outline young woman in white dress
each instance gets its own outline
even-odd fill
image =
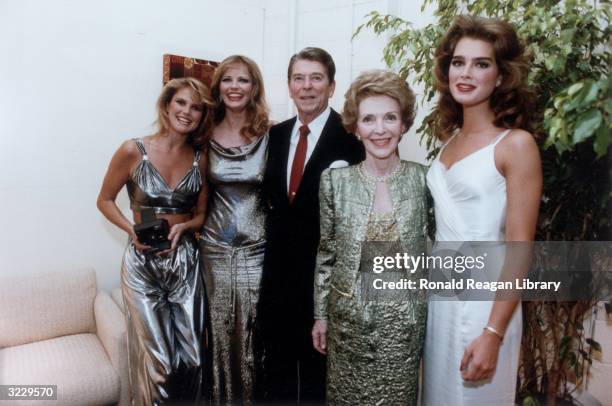
[[[428,185],[434,198],[437,241],[531,241],[534,237],[541,195],[542,179],[539,150],[530,131],[531,94],[526,86],[527,66],[523,58],[523,48],[513,27],[502,21],[470,16],[458,16],[436,50],[436,85],[440,95],[437,107],[440,133],[439,137],[444,143],[427,176]],[[431,301],[429,308],[424,360],[423,404],[430,406],[447,405],[514,405],[522,326],[520,303],[515,301]]]

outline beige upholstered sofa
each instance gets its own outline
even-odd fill
[[[116,404],[123,406],[129,404],[129,389],[127,365],[127,348],[124,316],[108,293],[97,291],[95,272],[91,269],[16,278],[0,277],[0,385],[57,385],[57,401],[32,400],[15,402],[22,406],[29,405],[41,406],[48,404],[67,406],[103,405]],[[16,403],[0,400],[0,405]]]

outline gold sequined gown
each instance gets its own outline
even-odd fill
[[[328,320],[327,344],[328,351],[327,402],[333,405],[411,405],[417,403],[419,368],[424,339],[427,308],[426,300],[422,294],[407,290],[379,293],[373,291],[371,280],[371,252],[367,253],[368,241],[386,241],[385,247],[393,246],[392,252],[406,252],[417,255],[424,251],[427,231],[427,198],[424,180],[424,168],[418,164],[402,161],[399,168],[387,181],[394,209],[388,213],[373,213],[372,208],[376,183],[356,166],[324,172],[321,182],[321,239],[315,276],[315,318]],[[385,272],[380,277],[389,281],[398,280],[405,271]]]
[[[212,376],[208,385],[213,404],[253,404],[256,384],[254,343],[260,282],[262,272],[265,240],[264,228],[265,220],[261,197],[261,186],[266,161],[268,133],[253,142],[245,146],[225,148],[213,140],[209,143],[207,176],[210,185],[208,214],[202,232],[200,243],[210,313]]]

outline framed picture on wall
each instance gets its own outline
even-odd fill
[[[201,81],[205,84],[210,87],[214,71],[219,64],[218,62],[211,61],[177,55],[167,54],[163,54],[163,82],[164,86],[170,79],[185,77],[193,77]]]

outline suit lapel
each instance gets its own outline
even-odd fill
[[[277,156],[279,157],[275,164],[276,168],[274,168],[277,175],[276,178],[277,180],[276,187],[278,194],[284,196],[283,203],[289,204],[287,184],[287,170],[291,133],[297,119],[295,117],[284,123],[284,127],[279,130],[279,136]]]
[[[328,120],[315,147],[311,156],[306,165],[300,186],[313,177],[319,177],[321,171],[318,169],[325,157],[329,155],[329,147],[332,140],[333,136],[330,130],[330,120]]]

